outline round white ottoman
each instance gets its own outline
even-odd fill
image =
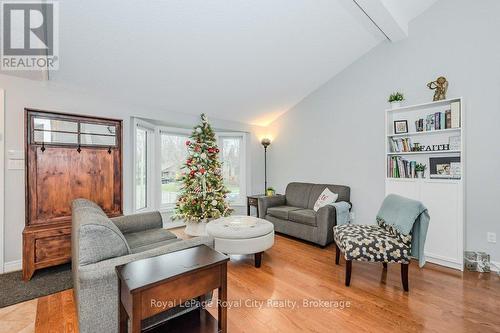
[[[215,246],[216,250],[226,254],[255,254],[255,267],[260,267],[263,252],[273,246],[274,242],[274,225],[266,220],[250,216],[230,216],[213,220],[207,224],[206,229],[207,233],[214,238]]]

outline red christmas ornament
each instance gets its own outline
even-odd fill
[[[194,148],[195,152],[199,152],[200,151],[200,147],[198,146],[197,146]]]
[[[208,152],[210,153],[214,153],[216,151],[212,148],[208,148]]]
[[[202,174],[203,174],[207,171],[203,168],[202,168],[198,171]]]
[[[186,146],[190,146],[191,142],[188,140],[185,142]]]

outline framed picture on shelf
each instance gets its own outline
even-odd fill
[[[430,179],[461,179],[461,168],[460,157],[456,156],[457,157],[438,157],[429,159],[430,167]]]
[[[394,134],[397,134],[408,133],[408,125],[407,120],[397,120],[395,121],[394,122]]]

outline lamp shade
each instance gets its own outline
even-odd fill
[[[261,140],[261,144],[266,148],[271,144],[271,140],[268,138],[264,138]]]

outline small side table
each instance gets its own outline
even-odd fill
[[[258,195],[253,195],[247,196],[247,216],[250,216],[251,214],[251,206],[256,207],[257,217],[259,216],[258,205],[258,199],[259,197],[263,197],[266,195],[262,194],[256,194]]]
[[[116,267],[117,274],[119,279],[120,305],[120,333],[127,333],[127,318],[130,318],[132,333],[141,333],[141,320],[151,317],[183,303],[217,289],[219,295],[217,324],[219,332],[227,333],[227,307],[221,305],[227,303],[227,262],[230,258],[204,245],[136,261]],[[169,320],[164,324],[167,331],[179,325],[178,321],[185,315],[176,320]],[[202,316],[211,316],[208,312],[202,310]],[[192,314],[185,319],[193,322]],[[161,301],[162,306],[153,306]],[[205,318],[200,323],[206,323]]]
[[[266,195],[264,194],[256,194],[258,195],[253,195],[247,196],[247,215],[250,216],[251,214],[250,207],[252,206],[256,208],[257,217],[259,217],[258,200],[259,198],[266,197]],[[279,196],[282,194],[275,194],[275,196]]]

